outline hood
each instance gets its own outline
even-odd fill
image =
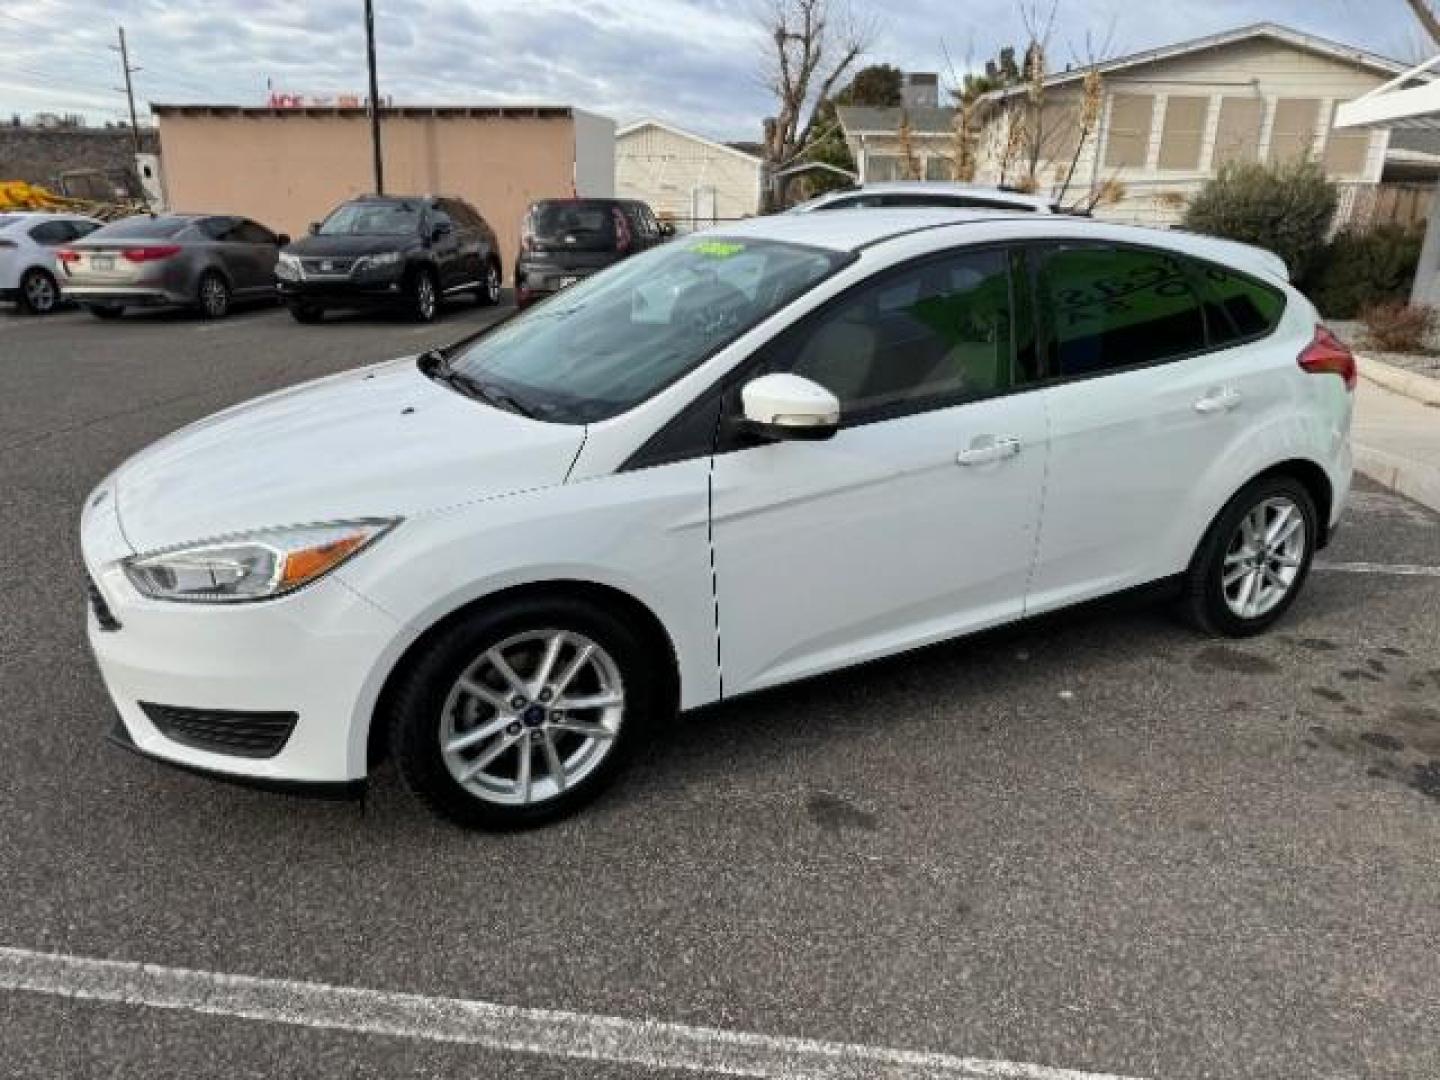
[[[123,465],[115,475],[115,500],[122,530],[132,547],[141,552],[263,527],[369,517],[407,517],[429,510],[563,482],[583,442],[585,428],[531,420],[470,399],[426,377],[410,358],[320,379],[243,404],[196,423],[156,443]]]
[[[294,240],[282,250],[289,254],[308,257],[321,256],[355,256],[394,251],[405,251],[419,245],[419,237],[411,234],[397,235],[309,235]]]

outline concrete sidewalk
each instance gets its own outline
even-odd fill
[[[1356,469],[1382,484],[1435,510],[1440,511],[1440,408],[1392,391],[1362,376],[1357,385],[1355,416],[1352,430]]]

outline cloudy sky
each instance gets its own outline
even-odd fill
[[[537,102],[574,104],[626,121],[652,115],[720,138],[754,138],[769,107],[758,73],[761,48],[755,13],[761,0],[376,0],[382,91],[399,103]],[[118,25],[127,28],[139,101],[263,104],[268,88],[309,95],[364,91],[363,0],[27,0],[0,5],[0,116],[44,110],[85,113],[93,122],[123,117],[118,57],[111,50]],[[1051,53],[1060,61],[1085,57],[1087,35],[1116,55],[1260,20],[1276,21],[1405,60],[1426,54],[1404,0],[1169,0],[1141,5],[1134,0],[1059,0]],[[878,24],[869,58],[916,70],[963,69],[966,56],[979,60],[1024,35],[1020,0],[852,0],[858,12]]]

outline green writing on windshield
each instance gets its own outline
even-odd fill
[[[745,251],[745,245],[740,243],[719,241],[703,241],[693,245],[691,250],[705,256],[715,258],[728,258]]]

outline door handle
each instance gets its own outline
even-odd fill
[[[957,456],[957,464],[964,466],[973,466],[1001,461],[1018,455],[1021,450],[1021,441],[1014,437],[980,436],[973,440],[969,448],[960,452]]]
[[[1241,400],[1241,394],[1232,387],[1224,387],[1209,391],[1202,397],[1194,403],[1194,410],[1203,414],[1213,414],[1231,411],[1239,405]]]

